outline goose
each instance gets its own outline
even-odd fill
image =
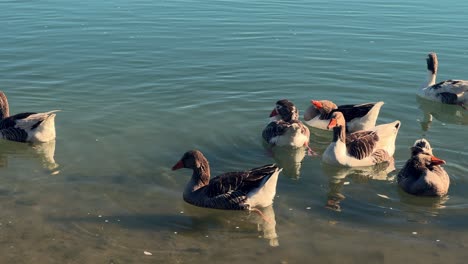
[[[468,103],[468,80],[447,80],[436,83],[436,78],[438,67],[438,61],[436,53],[432,52],[433,53],[429,53],[427,59],[428,81],[418,92],[419,96],[430,100],[448,104],[461,105],[465,110]]]
[[[370,166],[384,162],[392,162],[395,149],[395,141],[401,124],[399,120],[391,123],[377,126],[372,130],[362,130],[346,135],[345,118],[341,112],[334,112],[331,117],[328,128],[333,128],[334,137],[332,142],[326,149],[322,157],[323,162],[332,165],[339,165],[347,167],[353,167]]]
[[[433,155],[429,142],[425,139],[420,139],[416,141],[411,149],[411,158],[406,163],[400,172],[398,173],[397,180],[398,185],[406,192],[414,195],[429,196],[442,196],[447,195],[450,183],[450,179],[447,173],[441,165],[445,164],[445,161]]]
[[[208,161],[202,153],[198,150],[192,150],[186,152],[182,157],[171,169],[176,170],[183,168],[193,169],[193,173],[191,179],[187,184],[183,193],[183,199],[188,203],[197,206],[217,209],[238,210],[254,210],[254,208],[262,208],[271,205],[276,192],[276,188],[278,176],[281,171],[276,165],[271,164],[245,171],[231,172],[224,173],[210,179],[210,167]]]
[[[344,115],[346,121],[347,131],[349,133],[355,132],[361,130],[369,130],[375,127],[375,124],[381,108],[384,103],[383,101],[369,103],[342,105],[338,106],[331,101],[327,100],[311,100],[312,105],[308,108],[304,114],[304,123],[312,127],[320,129],[327,130],[327,126],[329,123],[332,113],[338,111]]]
[[[37,143],[40,142],[48,142],[56,138],[55,123],[55,118],[57,110],[41,113],[27,112],[18,114],[11,116],[9,114],[9,104],[6,95],[0,90],[0,138],[13,141]]]
[[[262,136],[265,141],[272,146],[289,146],[297,148],[308,146],[310,137],[310,131],[299,119],[299,113],[295,105],[287,99],[276,101],[276,105],[270,115],[271,121],[265,128],[262,133]]]

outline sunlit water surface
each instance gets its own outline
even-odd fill
[[[467,256],[468,182],[467,112],[456,106],[443,106],[417,99],[414,91],[425,82],[425,55],[434,50],[439,54],[439,79],[468,78],[466,69],[468,32],[465,21],[468,1],[449,0],[443,3],[417,0],[405,1],[175,1],[4,1],[0,2],[2,33],[0,40],[0,87],[8,96],[12,113],[61,109],[56,118],[57,140],[41,147],[0,141],[0,263],[243,263],[464,263]],[[395,170],[347,170],[323,165],[319,158],[284,152],[274,156],[285,169],[279,180],[275,204],[264,211],[271,221],[266,223],[255,214],[197,208],[182,202],[182,191],[191,173],[188,169],[175,172],[169,170],[187,149],[199,148],[209,159],[213,175],[223,172],[249,168],[273,162],[272,154],[263,147],[261,133],[275,100],[289,98],[303,111],[312,99],[331,99],[340,104],[385,100],[378,123],[401,120],[402,126],[396,143]],[[395,176],[408,157],[410,145],[422,135],[429,139],[437,156],[446,160],[452,184],[448,196],[442,199],[412,197],[396,187]],[[312,130],[312,147],[321,154],[331,139],[331,132]]]

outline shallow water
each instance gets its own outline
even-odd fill
[[[439,79],[466,78],[467,28],[463,22],[468,3],[454,0],[442,4],[418,0],[393,2],[381,1],[234,1],[113,1],[68,2],[52,1],[0,1],[2,32],[0,40],[0,87],[8,96],[12,113],[61,109],[56,118],[57,140],[43,147],[11,142],[0,142],[0,263],[203,263],[207,262],[252,263],[335,263],[430,262],[463,263],[467,251],[468,181],[467,112],[455,106],[443,106],[417,99],[414,91],[426,81],[425,55],[432,50],[439,54]],[[284,153],[276,162],[290,165],[280,177],[274,206],[265,213],[273,220],[266,224],[254,214],[196,208],[183,202],[181,194],[190,172],[169,170],[187,149],[201,149],[210,161],[213,174],[253,167],[275,161],[262,144],[261,133],[275,100],[289,98],[303,111],[312,99],[331,99],[340,104],[385,100],[378,123],[400,120],[402,125],[396,144],[395,163],[396,171],[385,173],[368,170],[344,170],[323,165],[319,158],[306,157],[300,162],[301,153]],[[422,135],[429,139],[437,156],[446,160],[452,184],[448,196],[442,199],[412,197],[397,189],[394,177],[409,156],[409,146]],[[313,130],[311,146],[321,154],[331,139],[330,132]]]

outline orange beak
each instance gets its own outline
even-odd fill
[[[312,100],[311,103],[318,109],[319,109],[323,108],[323,104],[322,103],[318,101]]]
[[[329,123],[327,127],[327,129],[329,129],[335,127],[337,124],[337,120],[334,118],[332,118]]]
[[[177,170],[183,168],[184,168],[184,164],[182,160],[178,161],[172,168],[172,170]]]
[[[431,163],[435,165],[442,165],[447,163],[443,160],[434,156],[431,156]]]
[[[276,109],[277,108],[273,109],[270,115],[270,117],[274,117],[274,116],[278,115],[278,113]]]

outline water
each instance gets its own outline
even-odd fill
[[[207,261],[233,263],[351,263],[432,262],[463,263],[468,243],[466,228],[468,202],[467,187],[468,147],[463,142],[467,137],[467,113],[454,106],[442,106],[416,99],[415,90],[426,80],[425,57],[430,50],[439,53],[439,79],[466,78],[467,28],[463,22],[468,2],[452,0],[443,3],[422,1],[254,1],[114,1],[0,1],[2,33],[0,40],[0,87],[8,96],[12,113],[61,109],[56,120],[58,138],[54,144],[38,147],[12,142],[0,142],[0,263],[203,263]],[[173,172],[169,169],[187,149],[201,149],[210,161],[213,175],[273,162],[262,144],[260,135],[275,101],[287,97],[303,111],[312,99],[331,99],[340,104],[385,100],[378,123],[402,120],[395,156],[397,171],[409,156],[409,146],[422,135],[429,139],[436,155],[446,160],[452,185],[445,199],[416,198],[399,191],[394,180],[396,172],[385,174],[368,171],[344,170],[322,165],[319,158],[305,157],[302,163],[293,163],[296,153],[284,154],[289,170],[280,177],[274,206],[266,212],[273,221],[265,224],[254,214],[196,208],[183,202],[181,194],[191,172],[184,170]],[[313,130],[312,147],[321,154],[331,139],[330,132]],[[433,113],[433,123],[424,122],[427,113]]]

